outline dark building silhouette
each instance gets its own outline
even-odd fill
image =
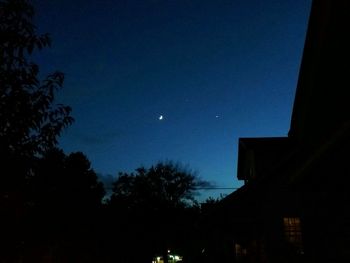
[[[350,175],[350,94],[348,90],[350,86],[350,0],[313,0],[292,115],[290,130],[287,137],[277,138],[239,138],[237,179],[245,181],[244,186],[226,197],[221,203],[215,216],[212,237],[212,244],[208,246],[217,259],[226,262],[350,262],[350,193],[349,189]]]

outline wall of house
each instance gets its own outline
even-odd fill
[[[311,13],[301,66],[292,117],[289,135],[303,140],[303,142],[310,141],[321,141],[350,120],[350,108],[348,87],[350,86],[350,67],[347,66],[350,60],[350,38],[348,37],[350,33],[350,16],[348,15],[350,11],[350,1],[346,0],[339,0],[335,1],[325,0],[314,0]]]

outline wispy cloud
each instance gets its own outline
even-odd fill
[[[72,135],[76,141],[77,140],[81,143],[94,146],[97,145],[108,144],[110,143],[117,138],[123,137],[125,134],[123,131],[119,130],[116,131],[108,132],[103,132],[94,134],[80,133],[76,133],[72,134]]]

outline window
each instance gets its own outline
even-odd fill
[[[295,247],[299,253],[302,253],[302,236],[300,218],[296,217],[285,217],[287,218],[283,218],[284,228],[286,241]]]
[[[246,248],[243,248],[240,244],[236,243],[235,244],[235,253],[236,259],[238,262],[244,258],[247,254],[247,252]]]

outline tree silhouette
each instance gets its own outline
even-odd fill
[[[136,262],[150,260],[152,256],[156,253],[162,254],[166,263],[167,261],[167,249],[175,249],[180,250],[184,248],[185,240],[192,228],[195,218],[199,214],[194,212],[196,204],[195,197],[198,187],[209,186],[208,182],[201,180],[192,172],[183,168],[179,165],[170,162],[166,163],[159,163],[147,169],[143,167],[136,169],[134,173],[120,173],[118,178],[114,183],[113,192],[109,204],[110,208],[114,211],[114,221],[119,223],[114,226],[123,226],[120,228],[114,227],[115,235],[119,235],[123,241],[123,245],[128,242],[132,247],[132,251],[136,249],[141,253],[131,258],[126,259],[130,262]],[[131,247],[126,246],[124,250],[130,254]]]
[[[39,67],[31,59],[32,52],[39,50],[50,45],[50,38],[48,34],[38,35],[32,20],[34,14],[33,7],[25,0],[2,0],[0,4],[0,158],[1,162],[0,187],[0,218],[2,219],[1,230],[3,238],[0,244],[4,253],[2,258],[20,256],[20,249],[23,245],[23,230],[25,214],[32,204],[26,199],[28,180],[33,174],[33,165],[38,157],[47,150],[57,144],[57,139],[63,129],[72,123],[73,119],[70,115],[71,108],[54,102],[55,92],[63,85],[63,73],[55,72],[42,81],[38,79]]]
[[[59,207],[67,211],[71,214],[77,213],[80,210],[92,211],[101,206],[101,202],[104,195],[104,191],[102,183],[98,181],[97,176],[86,156],[80,152],[72,153],[67,156],[59,149],[54,148],[46,152],[43,157],[38,160],[34,172],[34,176],[30,179],[30,184],[34,198],[33,204],[44,205],[58,211]]]
[[[34,13],[32,6],[26,0],[7,0],[0,2],[0,154],[5,163],[19,162],[38,154],[42,153],[57,143],[57,138],[64,127],[68,126],[73,120],[70,114],[70,107],[59,104],[55,106],[54,101],[55,91],[63,86],[63,73],[55,72],[42,81],[38,79],[39,67],[31,59],[32,52],[50,45],[50,39],[48,34],[38,35],[32,21]],[[3,186],[12,181],[7,178],[1,182]],[[17,176],[21,174],[23,179],[23,171],[18,171]],[[16,179],[13,183],[18,183]],[[11,175],[12,179],[16,176]]]
[[[85,247],[90,247],[89,252],[85,252],[85,256],[89,253],[94,252],[98,231],[102,201],[104,194],[102,183],[98,182],[96,173],[91,167],[88,159],[81,152],[73,153],[67,156],[60,149],[51,149],[44,154],[44,156],[37,161],[36,166],[33,170],[34,175],[29,181],[30,191],[31,213],[27,216],[28,226],[26,230],[27,242],[30,243],[30,247],[41,247],[45,250],[49,250],[53,247],[57,247],[55,257],[62,255],[74,257],[79,252],[79,248]]]
[[[135,170],[135,173],[120,173],[119,176],[113,185],[113,193],[111,197],[111,202],[125,203],[130,208],[139,208],[156,209],[185,207],[192,205],[195,201],[195,196],[199,187],[209,186],[209,183],[198,178],[191,172],[181,167],[170,162],[168,163],[161,163],[161,162],[153,166],[148,169],[141,167]]]

